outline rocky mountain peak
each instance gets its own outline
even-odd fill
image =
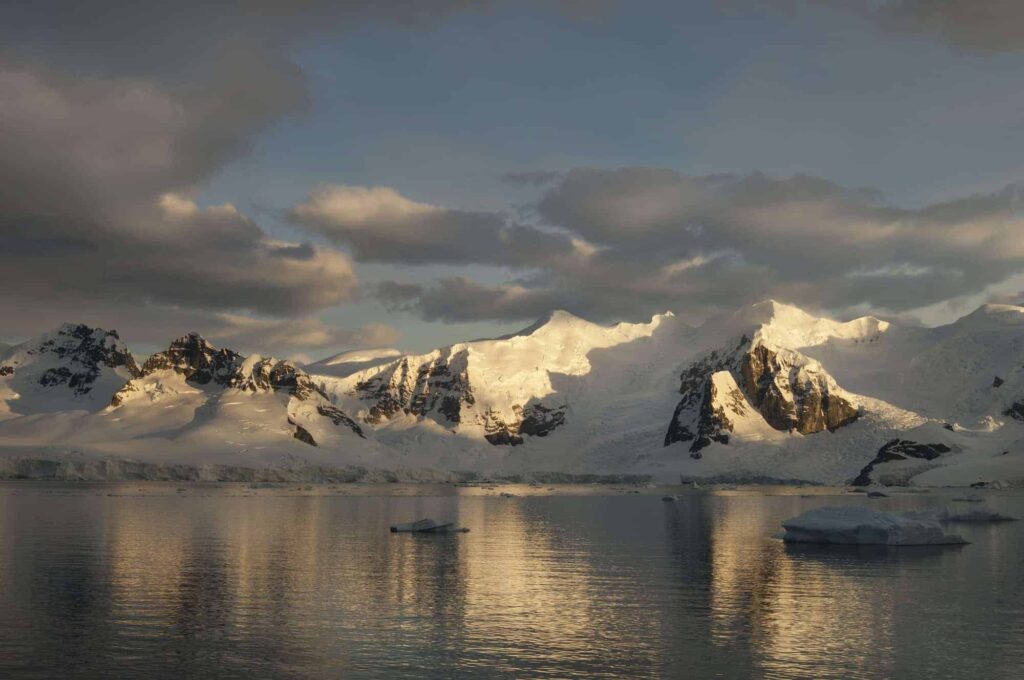
[[[846,398],[836,383],[817,362],[793,350],[773,348],[744,334],[737,342],[722,350],[716,350],[690,365],[682,374],[680,391],[683,396],[676,408],[665,437],[665,446],[678,442],[690,442],[690,454],[700,458],[700,450],[713,442],[728,443],[736,416],[747,416],[747,409],[752,408],[774,430],[808,435],[826,430],[831,431],[855,421],[859,415],[859,409]]]
[[[20,374],[28,364],[35,364],[40,367],[41,372],[37,379],[38,384],[44,387],[67,386],[77,397],[90,393],[96,381],[105,369],[124,369],[132,376],[139,375],[139,369],[130,351],[115,332],[80,324],[66,323],[37,339],[9,349],[0,367],[0,376],[15,376]]]
[[[189,382],[204,385],[212,381],[224,386],[228,386],[234,373],[242,360],[241,355],[231,350],[216,348],[198,333],[192,332],[172,341],[167,350],[152,355],[143,365],[142,374],[147,375],[159,370],[172,370],[184,376]]]

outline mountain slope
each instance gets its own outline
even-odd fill
[[[395,356],[394,350],[351,351],[300,369],[287,362],[215,348],[195,334],[180,337],[139,367],[115,334],[73,325],[4,353],[14,372],[0,378],[7,410],[0,424],[0,452],[135,459],[153,462],[273,467],[358,465],[391,469],[420,467],[488,472],[646,473],[669,481],[684,477],[739,481],[768,478],[834,483],[961,484],[997,480],[1024,485],[1024,308],[988,305],[950,325],[936,328],[905,327],[868,317],[838,323],[768,299],[689,327],[667,312],[647,322],[602,326],[559,311],[510,336],[459,343],[422,354]]]
[[[339,380],[318,376],[326,390],[344,408],[366,422],[386,430],[404,430],[413,425],[429,423],[428,428],[495,445],[520,445],[528,438],[543,438],[563,427],[568,419],[568,411],[586,389],[583,385],[557,386],[559,376],[584,379],[594,371],[589,358],[593,352],[651,337],[660,327],[678,325],[671,315],[658,315],[648,324],[619,324],[611,327],[594,324],[564,312],[557,312],[519,333],[502,338],[461,343],[418,356],[406,356],[379,367],[368,369]]]

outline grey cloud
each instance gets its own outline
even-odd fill
[[[870,15],[885,26],[899,30],[935,34],[952,43],[963,47],[982,50],[1024,50],[1024,5],[1013,0],[892,0],[884,3],[870,3]]]
[[[347,255],[329,248],[275,242],[256,224],[228,209],[199,210],[180,197],[164,204],[165,193],[186,195],[230,160],[246,152],[255,135],[284,116],[302,112],[308,101],[304,76],[289,54],[301,38],[337,35],[373,21],[414,27],[477,5],[466,0],[431,0],[415,3],[393,0],[227,3],[72,2],[43,0],[6,6],[0,26],[0,99],[3,103],[0,142],[0,284],[20,297],[5,310],[5,322],[68,297],[80,304],[139,305],[192,305],[202,310],[295,316],[336,305],[355,296],[356,277]]]
[[[987,302],[993,304],[1003,304],[1019,306],[1024,306],[1024,291],[1020,291],[1013,293],[996,293],[992,294],[987,297]]]
[[[719,4],[733,10],[751,7],[758,11],[771,6],[795,17],[803,8],[828,7],[842,12],[861,16],[884,30],[900,33],[931,35],[948,43],[967,50],[988,51],[1015,51],[1024,49],[1024,6],[1014,0],[772,0],[768,2],[749,0],[725,0]]]
[[[228,205],[201,209],[188,198],[164,191],[193,183],[220,164],[245,137],[245,126],[232,110],[210,111],[212,99],[186,95],[153,83],[121,78],[72,79],[43,70],[11,65],[0,67],[0,100],[7,102],[0,139],[0,228],[5,246],[0,252],[0,285],[19,292],[34,305],[47,305],[58,295],[123,304],[191,304],[204,309],[295,315],[338,304],[352,298],[358,281],[346,255],[325,248],[273,242],[259,226]],[[240,123],[241,129],[226,133],[230,121]]]
[[[423,287],[419,284],[395,281],[382,281],[374,288],[373,297],[382,303],[388,310],[395,311],[407,310],[412,308],[413,303],[421,297],[424,291]]]
[[[521,171],[517,172],[509,172],[500,176],[501,181],[514,186],[541,187],[549,185],[558,180],[563,174],[558,171]]]
[[[668,308],[695,317],[769,296],[817,309],[868,308],[887,313],[900,313],[963,295],[976,294],[1024,269],[1024,245],[1019,236],[1024,228],[1024,193],[1017,187],[912,209],[888,205],[876,190],[847,188],[806,174],[781,179],[762,174],[689,176],[665,169],[636,167],[613,170],[589,168],[571,170],[539,199],[536,212],[550,226],[576,236],[574,256],[522,262],[521,279],[501,285],[484,285],[465,278],[447,278],[419,291],[409,290],[403,306],[414,305],[425,318],[458,321],[474,319],[526,319],[553,307],[563,307],[598,320],[637,319]]]
[[[337,35],[371,22],[384,22],[405,26],[422,26],[457,11],[487,6],[474,0],[347,0],[340,2],[329,0],[260,0],[253,2],[203,2],[194,0],[172,3],[109,0],[85,4],[67,0],[39,0],[29,3],[13,3],[4,9],[5,19],[0,28],[4,43],[31,55],[42,53],[94,69],[132,73],[189,73],[200,64],[223,58],[223,53],[232,50],[249,54],[281,52],[299,38],[311,35]]]
[[[462,321],[487,320],[531,319],[538,317],[551,310],[569,307],[566,293],[550,288],[526,288],[515,284],[491,285],[480,284],[465,277],[454,277],[438,280],[435,285],[423,291],[418,301],[418,309],[424,318],[431,321],[458,322]]]
[[[105,300],[85,301],[78,299],[53,298],[47,306],[23,306],[21,298],[7,294],[0,294],[0,312],[5,318],[2,341],[19,342],[65,322],[81,323],[118,331],[121,337],[136,351],[142,354],[163,349],[170,340],[191,331],[199,332],[216,344],[246,353],[260,353],[292,358],[300,355],[319,354],[351,348],[393,345],[398,337],[396,331],[387,325],[371,324],[353,328],[334,326],[314,317],[281,319],[209,312],[186,307],[151,304],[120,307],[109,305]]]
[[[318,189],[288,213],[294,224],[349,248],[359,261],[416,264],[465,264],[474,263],[525,267],[568,256],[574,252],[574,245],[566,235],[512,222],[502,213],[455,210],[412,201],[389,187],[324,186]]]

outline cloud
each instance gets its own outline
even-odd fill
[[[514,186],[524,186],[537,188],[552,184],[560,178],[562,173],[558,171],[522,171],[518,172],[508,172],[500,176],[501,181]]]
[[[967,48],[992,51],[1001,50],[1013,51],[1024,49],[1024,5],[1012,0],[890,0],[882,3],[870,3],[868,11],[870,16],[886,27],[904,31],[934,34],[953,44]]]
[[[192,331],[199,332],[217,345],[246,353],[259,353],[291,358],[312,354],[323,354],[351,348],[394,345],[398,333],[390,326],[372,323],[352,328],[333,325],[315,317],[277,318],[210,312],[188,307],[152,304],[123,307],[112,306],[103,301],[83,301],[56,297],[46,306],[23,306],[17,315],[6,315],[20,303],[20,297],[3,292],[0,296],[0,308],[5,315],[5,322],[0,339],[10,342],[20,342],[66,322],[80,323],[118,331],[120,335],[133,349],[142,354],[163,349],[173,339]]]
[[[183,191],[211,171],[236,149],[245,133],[223,134],[227,124],[220,116],[240,123],[233,111],[210,112],[211,99],[197,99],[154,83],[122,78],[66,78],[43,69],[0,65],[0,100],[6,101],[0,143],[0,235],[6,247],[0,249],[0,287],[21,293],[24,305],[48,305],[58,296],[128,305],[149,303],[194,305],[199,309],[297,315],[350,301],[356,292],[357,278],[348,256],[335,250],[278,242],[229,204],[200,209]]]
[[[817,177],[801,175],[780,178],[761,174],[691,176],[660,168],[634,167],[617,169],[578,168],[570,171],[540,196],[534,209],[545,225],[588,245],[572,257],[521,259],[516,280],[500,284],[483,284],[464,277],[443,278],[430,285],[379,287],[377,296],[402,309],[416,308],[424,318],[448,321],[528,319],[558,306],[595,319],[643,318],[668,308],[695,317],[771,296],[813,308],[837,311],[862,307],[897,314],[960,296],[976,294],[1024,269],[1024,190],[1011,186],[992,194],[975,195],[913,209],[889,205],[876,190],[847,188]]]
[[[413,283],[388,280],[380,283],[374,288],[373,297],[380,301],[389,311],[406,311],[413,308],[413,303],[419,299],[424,290],[421,285]]]
[[[562,292],[551,288],[530,288],[517,284],[485,285],[464,277],[442,278],[433,286],[422,291],[418,299],[417,307],[425,320],[451,322],[487,320],[530,319],[538,317],[551,310],[566,308],[568,300]]]
[[[578,250],[567,235],[539,229],[533,226],[516,223],[503,213],[455,210],[409,200],[390,187],[367,187],[333,185],[322,187],[311,193],[306,200],[292,208],[289,215],[295,225],[347,247],[359,261],[413,264],[437,263],[454,265],[476,263],[513,266],[530,266],[556,258],[570,256]]]
[[[290,356],[328,348],[339,350],[352,348],[389,346],[397,342],[397,332],[390,326],[375,323],[352,329],[330,326],[318,319],[309,317],[295,320],[262,319],[236,315],[218,315],[210,326],[208,337],[220,345],[238,349],[242,351],[277,352]]]
[[[290,57],[300,40],[341,34],[373,21],[414,28],[477,5],[465,0],[428,0],[416,3],[392,0],[231,3],[91,3],[88,8],[69,0],[45,0],[6,7],[0,27],[0,120],[0,286],[5,292],[0,311],[9,329],[38,310],[81,309],[107,305],[125,314],[189,306],[202,313],[246,313],[296,318],[344,303],[356,296],[358,280],[348,255],[329,247],[279,241],[229,204],[202,208],[192,198],[197,188],[228,162],[247,152],[257,134],[287,116],[302,113],[310,102],[303,73]]]
[[[775,0],[769,2],[748,0],[728,0],[722,4],[732,10],[749,6],[754,9],[774,8],[794,17],[801,10],[825,7],[862,16],[884,30],[913,34],[930,35],[963,49],[985,51],[1015,51],[1024,49],[1024,6],[1014,0]]]

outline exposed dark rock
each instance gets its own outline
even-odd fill
[[[42,386],[49,387],[68,383],[72,376],[72,372],[66,367],[47,369],[40,378],[39,382]]]
[[[545,437],[551,432],[565,423],[565,407],[555,408],[550,408],[538,403],[526,406],[522,411],[522,419],[519,424],[518,430],[520,434],[530,436]]]
[[[295,427],[294,438],[302,442],[312,446],[319,446],[311,434],[311,433],[300,425],[293,423]],[[289,422],[293,422],[290,419]]]
[[[14,375],[15,370],[13,366],[3,365],[5,366],[0,366],[0,377]]]
[[[833,392],[834,384],[823,371],[808,370],[809,360],[795,352],[773,350],[759,343],[751,346],[751,342],[745,335],[735,348],[723,353],[715,351],[691,365],[682,373],[680,391],[684,395],[675,410],[664,441],[666,446],[676,442],[693,442],[690,448],[691,456],[715,441],[727,443],[733,427],[726,411],[744,414],[747,400],[773,429],[811,434],[825,430],[831,431],[855,421],[859,416],[859,410],[844,398]],[[721,371],[729,372],[742,392],[734,395],[717,395],[711,384],[712,375]],[[713,403],[717,399],[729,404],[728,408]]]
[[[794,430],[798,421],[791,394],[782,394],[783,387],[774,379],[783,371],[777,360],[777,354],[762,345],[758,345],[742,355],[740,366],[741,386],[748,397],[770,426],[778,430]]]
[[[712,376],[708,376],[700,386],[685,394],[677,407],[665,439],[665,446],[678,441],[691,441],[690,451],[691,457],[698,459],[702,457],[701,450],[714,442],[728,444],[730,435],[734,426],[727,413],[727,409],[735,414],[742,415],[746,412],[743,395],[736,391],[727,395],[722,395],[725,399],[720,400],[717,388]]]
[[[462,351],[447,357],[443,356],[420,365],[414,369],[410,364],[408,358],[404,358],[389,365],[372,377],[356,385],[355,390],[362,400],[374,402],[365,420],[375,425],[401,412],[418,416],[439,415],[448,423],[458,423],[462,422],[462,411],[465,406],[473,406],[475,400],[466,369],[467,353]]]
[[[875,458],[863,468],[857,477],[852,483],[853,486],[867,486],[871,484],[870,474],[874,470],[875,466],[883,463],[914,458],[926,460],[932,460],[952,450],[949,446],[940,443],[930,444],[923,444],[908,440],[892,439],[880,448]]]
[[[772,427],[778,430],[795,430],[803,434],[815,433],[826,429],[833,431],[856,420],[859,415],[859,410],[842,397],[830,393],[828,381],[820,374],[801,376],[799,369],[792,361],[781,360],[778,353],[762,345],[758,345],[743,355],[740,369],[741,379],[739,383],[750,401]]]
[[[1001,387],[1005,382],[1004,380],[997,375],[996,375],[993,380],[992,387],[995,388]]]
[[[517,446],[522,444],[524,440],[519,436],[513,433],[506,427],[501,427],[485,434],[485,439],[494,446],[505,445]]]
[[[225,349],[216,349],[200,335],[194,332],[174,340],[167,350],[152,355],[142,366],[142,375],[148,375],[159,370],[172,370],[184,376],[187,381],[199,385],[205,385],[213,382],[225,387],[230,386],[238,367],[243,359],[238,353]]]
[[[344,425],[350,428],[359,436],[365,439],[365,435],[359,425],[351,418],[341,410],[331,405],[320,405],[316,408],[320,415],[328,418],[336,425]]]
[[[1015,402],[1007,409],[1002,413],[1016,420],[1024,422],[1024,400]]]
[[[371,403],[364,420],[371,424],[378,424],[402,413],[419,417],[431,417],[443,424],[460,424],[469,421],[483,426],[486,440],[494,445],[518,445],[524,442],[523,436],[545,436],[565,423],[565,406],[551,407],[543,404],[513,405],[511,417],[490,408],[482,414],[471,408],[477,404],[468,373],[468,353],[464,350],[438,356],[415,367],[406,357],[394,362],[355,386],[355,392],[363,400]]]

